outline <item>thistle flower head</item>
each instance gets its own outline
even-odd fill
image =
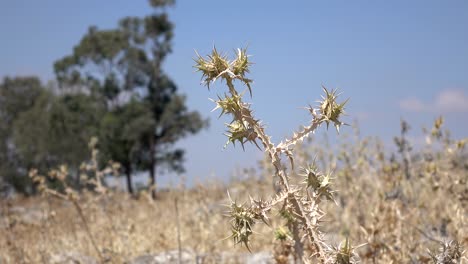
[[[224,99],[218,96],[218,100],[212,100],[216,103],[216,107],[211,111],[215,111],[217,109],[221,109],[221,113],[219,117],[226,113],[231,114],[235,116],[239,114],[241,114],[240,113],[242,109],[242,94],[234,94],[236,95],[228,96],[226,94]]]
[[[434,128],[439,130],[439,128],[440,130],[444,122],[444,120],[442,116],[441,116],[437,118],[434,123]]]
[[[442,126],[444,122],[444,120],[442,116],[440,116],[434,121],[434,125],[432,129],[431,134],[434,138],[441,138],[442,136]]]
[[[462,150],[463,150],[465,146],[468,141],[468,138],[464,139],[463,139],[456,142],[456,145],[457,149]]]
[[[250,84],[252,80],[246,78],[244,74],[249,73],[249,68],[252,63],[248,60],[250,56],[246,54],[246,48],[243,49],[238,49],[237,52],[237,57],[232,63],[232,71],[236,78],[240,80],[247,86],[249,90],[250,96],[252,96],[252,92]]]
[[[243,76],[247,73],[249,73],[249,67],[252,63],[248,60],[250,56],[246,54],[246,48],[242,49],[237,49],[237,57],[232,63],[232,72],[236,75]]]
[[[314,161],[314,163],[310,164],[306,167],[301,169],[304,171],[300,175],[304,177],[304,182],[308,188],[313,189],[318,196],[324,196],[329,200],[333,200],[333,191],[331,187],[331,176],[329,173],[325,174],[321,173],[317,168]]]
[[[232,238],[235,244],[240,244],[238,243],[244,244],[249,251],[250,251],[249,245],[250,237],[253,233],[252,229],[255,222],[254,214],[246,207],[243,205],[238,204],[234,201],[231,200],[229,215],[231,219],[231,229],[232,233],[230,237]]]
[[[234,146],[236,141],[238,141],[241,143],[243,150],[244,148],[244,144],[249,141],[255,143],[255,139],[257,138],[257,135],[253,128],[252,129],[246,121],[240,122],[242,121],[234,120],[232,123],[228,124],[226,124],[228,128],[228,133],[224,134],[228,137],[228,140],[224,147],[226,147],[231,142]]]
[[[261,220],[267,225],[269,225],[268,220],[269,219],[267,213],[271,210],[271,206],[270,202],[265,201],[261,199],[257,200],[254,199],[250,197],[250,201],[251,207],[250,209],[253,214],[255,219]]]
[[[205,85],[209,88],[210,83],[216,81],[216,79],[224,74],[228,75],[227,70],[229,70],[229,62],[227,56],[220,54],[214,47],[212,53],[205,58],[204,58],[197,53],[197,58],[195,59],[196,65],[194,66],[197,70],[202,72],[202,78]]]
[[[292,207],[292,206],[288,204],[284,204],[286,205],[279,211],[280,216],[287,221],[288,224],[292,223],[296,221],[295,217],[292,212],[293,212]]]
[[[307,165],[307,167],[302,168],[302,172],[301,176],[305,177],[304,178],[304,182],[307,186],[309,188],[317,189],[321,186],[320,185],[319,177],[323,176],[316,166],[315,161],[314,163]]]
[[[347,264],[358,263],[355,259],[355,255],[354,249],[351,245],[348,238],[346,238],[341,242],[339,247],[334,249],[335,254],[335,259],[332,263],[341,264]]]
[[[434,262],[435,263],[460,263],[461,259],[465,252],[463,249],[461,244],[457,241],[440,241],[441,246],[438,254],[434,254],[430,252],[429,253],[429,254]]]
[[[342,264],[346,264],[350,263],[350,261],[352,253],[352,249],[348,238],[346,238],[341,244],[340,250],[337,252],[336,263]]]
[[[197,70],[202,72],[203,83],[209,88],[210,83],[216,81],[216,79],[221,78],[228,80],[238,79],[242,82],[248,87],[250,95],[252,95],[251,86],[252,80],[245,77],[245,73],[249,73],[249,68],[252,63],[249,61],[249,57],[246,52],[246,49],[238,49],[236,54],[236,58],[232,61],[228,60],[227,56],[220,54],[214,47],[211,55],[207,55],[205,59],[197,53],[197,57],[198,58],[194,59],[196,64],[194,66]]]
[[[326,122],[328,128],[330,122],[333,123],[339,133],[340,126],[345,124],[338,119],[345,113],[345,104],[347,103],[348,99],[341,103],[337,103],[336,99],[338,98],[339,94],[337,94],[337,90],[333,90],[329,91],[323,86],[324,93],[325,91],[325,96],[322,96],[322,101],[319,102],[320,106],[320,111],[321,117],[323,122]]]
[[[285,227],[281,226],[275,230],[274,235],[276,240],[285,241],[291,238],[291,234],[289,230]]]

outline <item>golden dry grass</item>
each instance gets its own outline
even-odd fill
[[[302,146],[297,152],[296,161],[309,160],[315,154],[320,165],[335,169],[334,188],[339,191],[335,195],[338,206],[330,202],[323,209],[326,215],[321,225],[328,242],[337,243],[348,236],[354,246],[365,244],[356,250],[363,263],[435,263],[428,252],[437,255],[443,242],[456,241],[464,248],[468,248],[468,165],[466,149],[455,140],[438,148],[425,146],[417,152],[413,151],[410,172],[411,177],[407,178],[400,158],[388,155],[379,141],[368,138],[354,143],[340,145],[337,151],[317,147],[313,141]],[[178,188],[160,192],[158,200],[154,201],[144,192],[135,198],[123,193],[112,191],[105,195],[96,195],[90,192],[83,192],[78,200],[100,252],[109,263],[122,263],[141,255],[178,249],[177,218],[180,222],[181,246],[185,249],[190,249],[200,256],[206,256],[204,263],[215,263],[214,256],[229,252],[247,253],[246,249],[239,246],[233,247],[231,239],[224,240],[230,233],[229,219],[223,216],[228,201],[227,192],[240,201],[247,201],[249,196],[266,198],[274,194],[268,167],[264,166],[262,170],[251,177],[226,184],[216,183],[202,183],[190,189]],[[51,197],[40,197],[20,198],[1,201],[0,228],[0,259],[7,263],[49,263],[53,256],[65,252],[73,252],[99,259],[86,233],[83,222],[70,202]],[[274,240],[272,230],[286,222],[274,211],[270,226],[256,225],[251,247],[253,251],[280,251],[278,242]],[[460,251],[462,263],[467,261],[466,252]],[[179,219],[174,207],[177,200]],[[29,211],[29,218],[25,216]]]
[[[79,200],[90,227],[91,232],[105,258],[111,263],[122,263],[136,257],[149,253],[157,253],[178,248],[175,203],[177,201],[179,211],[181,242],[182,247],[191,249],[201,256],[205,255],[212,256],[225,251],[247,251],[239,247],[233,248],[230,240],[223,240],[229,235],[228,220],[223,215],[227,208],[223,205],[228,204],[225,186],[213,182],[209,187],[199,185],[190,190],[172,190],[159,193],[159,198],[154,202],[147,193],[141,192],[138,198],[133,198],[125,193],[113,192],[100,197],[89,193],[83,193]],[[32,197],[3,201],[1,206],[2,226],[0,230],[0,254],[7,263],[48,263],[53,256],[65,252],[78,252],[83,255],[98,257],[86,234],[83,223],[71,202],[52,197]],[[235,184],[229,187],[237,196],[248,189],[246,185],[256,186],[259,193],[267,191],[256,181]],[[256,250],[267,249],[273,238],[259,235],[253,246]],[[31,214],[37,219],[28,219]]]

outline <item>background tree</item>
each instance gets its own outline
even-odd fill
[[[12,127],[14,122],[22,112],[28,111],[34,105],[36,101],[45,90],[37,77],[19,77],[13,78],[5,77],[0,85],[0,172],[0,179],[7,183],[12,185],[17,190],[23,192],[27,191],[29,186],[29,180],[21,166],[16,147],[13,138],[13,131]]]
[[[140,139],[146,134],[150,133],[154,126],[154,121],[151,117],[151,113],[146,106],[135,100],[132,100],[124,105],[118,106],[111,111],[107,112],[101,122],[101,130],[99,135],[101,143],[99,148],[103,154],[102,160],[112,160],[120,163],[127,178],[127,187],[129,192],[133,193],[132,177],[131,176],[133,171],[139,168],[137,163],[141,156],[141,143]]]
[[[98,133],[100,120],[104,110],[100,103],[91,96],[83,94],[71,94],[55,95],[48,91],[42,94],[36,101],[33,107],[28,110],[21,113],[13,124],[13,137],[17,152],[22,161],[23,165],[27,170],[35,168],[41,171],[47,171],[61,164],[67,164],[71,172],[77,172],[80,165],[83,161],[89,160],[90,156],[89,150],[87,146],[90,138]],[[75,173],[77,185],[79,182],[78,173]]]
[[[42,85],[37,77],[19,77],[15,78],[5,78],[0,87],[0,117],[2,121],[0,125],[0,175],[3,180],[13,186],[17,191],[30,193],[32,185],[27,176],[29,169],[36,168],[43,172],[61,164],[67,164],[72,170],[76,171],[81,162],[89,158],[89,152],[86,146],[89,138],[98,132],[98,127],[103,111],[102,104],[89,95],[81,94],[56,94]]]
[[[143,18],[135,17],[129,17],[122,19],[116,29],[100,30],[95,27],[90,27],[87,33],[74,49],[72,54],[58,61],[54,65],[57,77],[62,86],[88,86],[88,92],[96,94],[106,102],[107,110],[111,113],[106,117],[110,120],[105,122],[105,127],[111,128],[118,124],[133,124],[136,109],[145,112],[138,120],[137,124],[145,124],[142,128],[135,130],[132,135],[116,134],[109,132],[110,136],[105,138],[107,147],[124,142],[126,146],[116,151],[109,150],[116,147],[106,148],[110,157],[115,160],[122,160],[127,159],[129,171],[127,179],[131,191],[131,168],[137,168],[149,171],[151,186],[155,185],[157,168],[164,164],[170,170],[182,171],[183,150],[173,148],[175,142],[181,138],[197,132],[207,124],[198,113],[187,109],[184,96],[177,93],[177,87],[162,69],[162,63],[171,50],[174,25],[169,21],[165,8],[171,6],[175,1],[159,0],[151,0],[150,4],[154,9],[152,14]],[[124,108],[129,102],[133,105],[129,108]],[[147,124],[153,125],[147,131]],[[122,115],[117,117],[117,112]]]

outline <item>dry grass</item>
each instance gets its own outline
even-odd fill
[[[335,171],[334,188],[339,192],[335,195],[338,205],[326,202],[323,211],[327,212],[320,229],[325,233],[327,244],[335,244],[348,236],[353,245],[365,244],[356,250],[362,263],[468,263],[465,250],[468,246],[468,164],[465,140],[452,140],[436,126],[433,131],[427,134],[430,143],[416,150],[407,149],[410,159],[409,174],[405,167],[405,155],[390,155],[381,142],[373,138],[357,139],[343,139],[344,143],[334,149],[321,142],[322,148],[311,140],[296,150],[296,160],[311,160],[316,154],[317,164]],[[100,193],[85,191],[75,197],[82,211],[103,260],[109,263],[123,263],[140,255],[178,249],[177,216],[174,208],[177,200],[179,214],[181,247],[195,252],[200,256],[205,256],[205,263],[216,263],[216,256],[229,252],[247,253],[244,247],[233,247],[231,239],[224,240],[229,234],[229,219],[223,216],[229,203],[226,192],[243,201],[247,201],[250,194],[258,198],[268,198],[274,194],[269,166],[264,166],[259,172],[250,171],[251,177],[226,184],[216,183],[202,183],[190,189],[177,188],[160,192],[159,200],[153,201],[147,193],[141,193],[137,198],[115,191]],[[83,221],[72,201],[50,195],[1,201],[0,222],[0,259],[7,263],[51,263],[56,256],[68,251],[100,259],[87,234]],[[285,252],[289,245],[275,241],[272,230],[286,223],[275,211],[270,227],[263,225],[255,225],[251,247],[253,251]]]
[[[157,253],[178,248],[175,203],[177,199],[180,221],[181,246],[195,251],[200,256],[207,255],[213,257],[218,253],[232,250],[231,240],[223,240],[227,235],[226,228],[227,222],[223,215],[227,208],[222,205],[227,203],[225,186],[214,183],[206,187],[201,185],[189,190],[173,190],[160,193],[159,200],[153,201],[147,193],[141,193],[138,198],[133,198],[124,193],[112,192],[104,196],[99,196],[89,193],[84,193],[80,196],[79,201],[94,239],[105,259],[112,263],[120,263],[148,253]],[[53,256],[67,252],[76,252],[99,259],[86,233],[83,223],[71,202],[53,197],[33,197],[31,198],[19,198],[8,201],[2,201],[2,227],[0,231],[0,254],[7,263],[49,263]],[[255,181],[230,185],[231,192],[240,193],[247,189],[247,184],[259,187],[259,192],[266,192],[266,189],[271,189],[270,185],[262,189],[265,185]],[[259,236],[253,245],[256,250],[267,249],[273,238]],[[33,214],[34,219],[29,219],[26,214]],[[25,208],[24,213],[17,208]],[[238,248],[242,253],[245,249]]]

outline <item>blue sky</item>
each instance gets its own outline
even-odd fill
[[[218,113],[210,113],[214,105],[206,98],[214,98],[225,89],[221,84],[210,91],[200,85],[200,76],[192,67],[195,48],[200,54],[207,54],[214,44],[220,50],[231,52],[234,48],[247,46],[252,60],[251,76],[254,80],[252,104],[258,117],[264,120],[275,142],[290,134],[291,130],[308,121],[307,113],[299,108],[320,99],[321,85],[342,90],[344,98],[350,97],[347,122],[358,118],[363,135],[377,135],[390,144],[392,137],[399,133],[399,121],[402,116],[412,123],[412,136],[418,141],[422,125],[429,126],[438,115],[444,115],[447,126],[457,138],[468,136],[468,15],[468,1],[298,1],[286,3],[282,1],[178,1],[175,7],[170,9],[170,15],[176,26],[173,53],[165,63],[165,70],[177,83],[180,91],[188,96],[188,105],[211,119],[211,128],[180,143],[187,149],[187,178],[227,177],[237,168],[254,165],[261,155],[256,148],[248,147],[244,154],[240,147],[221,149],[227,139],[223,136],[225,119],[217,120]],[[0,1],[0,30],[2,34],[0,54],[0,77],[8,75],[38,75],[45,81],[53,78],[53,62],[70,53],[91,24],[103,29],[115,27],[119,19],[125,16],[141,16],[152,12],[146,1],[99,1],[91,0],[69,1],[52,0],[34,1]]]

